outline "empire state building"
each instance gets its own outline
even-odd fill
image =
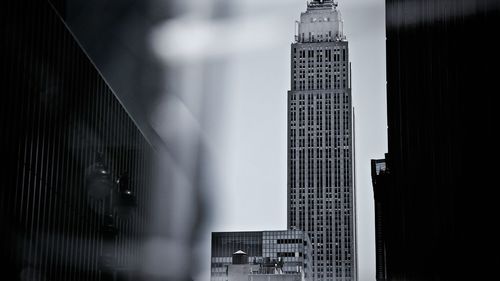
[[[291,89],[288,94],[288,228],[307,231],[311,241],[314,280],[357,281],[356,216],[354,170],[353,117],[348,42],[343,32],[343,22],[335,0],[316,0],[308,3],[306,11],[302,13],[298,22],[295,41],[291,46]]]

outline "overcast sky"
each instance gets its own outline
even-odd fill
[[[210,206],[210,216],[208,225],[197,249],[202,263],[201,272],[195,276],[197,281],[209,280],[210,252],[210,231],[223,231],[279,230],[286,229],[286,182],[287,110],[286,95],[290,87],[290,45],[294,37],[294,22],[306,8],[305,0],[239,0],[232,2],[231,17],[216,26],[218,41],[227,46],[217,55],[219,62],[223,61],[223,71],[219,73],[224,78],[223,99],[220,103],[223,118],[217,121],[217,128],[207,135],[217,177]],[[370,159],[383,157],[387,149],[386,123],[385,28],[384,0],[345,0],[338,3],[344,20],[344,31],[350,44],[350,57],[352,64],[352,90],[356,116],[356,136],[358,247],[360,281],[375,280],[375,261],[373,196],[370,174]]]

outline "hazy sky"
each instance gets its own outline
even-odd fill
[[[202,272],[196,276],[196,281],[209,280],[210,231],[286,230],[286,182],[287,110],[286,95],[290,87],[290,46],[294,37],[294,23],[306,7],[306,0],[236,0],[232,2],[231,18],[216,24],[215,29],[220,43],[227,45],[216,55],[219,62],[223,60],[223,70],[218,74],[223,77],[224,85],[221,89],[224,99],[220,101],[222,116],[213,132],[207,136],[217,176],[210,208],[210,219],[198,249],[202,263]],[[344,30],[350,45],[350,57],[352,64],[352,90],[356,116],[356,137],[358,248],[360,281],[375,280],[375,265],[373,197],[370,174],[370,159],[383,157],[387,146],[386,126],[385,69],[385,27],[384,0],[340,0],[339,5],[344,21]]]

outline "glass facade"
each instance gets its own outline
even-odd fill
[[[47,1],[31,1],[27,6],[25,1],[7,1],[0,11],[2,42],[0,52],[4,83],[2,103],[0,103],[2,137],[0,146],[4,162],[9,166],[2,171],[2,187],[0,191],[1,258],[2,262],[2,277],[8,280],[108,280],[113,274],[124,278],[131,275],[142,255],[141,244],[149,218],[151,167],[150,160],[153,150],[106,83],[52,7]],[[128,185],[115,193],[106,193],[106,198],[100,199],[93,197],[88,188],[89,177],[96,176],[91,172],[99,163],[107,166],[106,183],[114,187],[120,175],[128,174]]]
[[[240,250],[244,251],[250,257],[258,257],[262,256],[262,232],[224,232],[222,233],[216,233],[212,234],[212,257],[232,257],[232,254],[237,251]]]

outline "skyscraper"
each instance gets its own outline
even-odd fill
[[[354,167],[353,158],[353,120],[348,43],[343,33],[343,24],[340,12],[337,8],[337,3],[332,0],[318,0],[307,3],[307,11],[302,13],[297,25],[297,33],[291,47],[291,89],[288,94],[288,227],[292,229],[300,229],[308,232],[313,248],[313,271],[316,280],[357,280]]]

